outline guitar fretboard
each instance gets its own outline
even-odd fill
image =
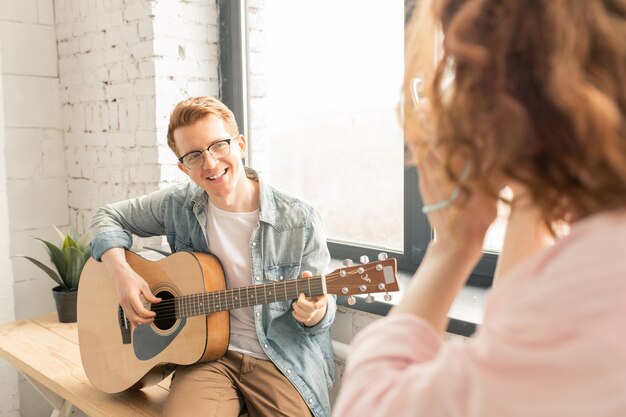
[[[303,293],[308,297],[324,294],[323,275],[306,279],[290,280],[278,283],[270,283],[230,289],[206,293],[201,293],[175,297],[175,311],[177,318],[204,315],[220,311],[229,310],[298,298],[299,294]]]

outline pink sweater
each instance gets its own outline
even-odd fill
[[[499,284],[488,297],[483,324],[471,339],[442,343],[441,335],[420,318],[406,314],[381,319],[358,334],[352,345],[339,397],[334,408],[333,417],[427,417],[448,416],[481,417],[626,417],[626,216],[613,213],[598,215],[575,224],[567,237],[521,264]]]

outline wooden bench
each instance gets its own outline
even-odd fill
[[[44,316],[0,324],[0,355],[16,367],[52,405],[54,409],[51,417],[63,417],[70,416],[76,408],[93,417],[144,417],[161,416],[169,390],[169,377],[158,385],[140,390],[115,394],[107,394],[100,391],[90,384],[83,370],[80,357],[76,324],[59,323],[55,312]]]

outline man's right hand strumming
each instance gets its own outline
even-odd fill
[[[159,303],[161,299],[153,295],[146,281],[130,267],[125,258],[125,253],[123,248],[112,248],[105,252],[101,258],[116,286],[118,293],[120,304],[125,313],[127,319],[136,327],[142,324],[152,323],[157,313],[146,308],[143,300],[149,303]]]

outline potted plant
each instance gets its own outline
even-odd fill
[[[56,271],[34,258],[26,255],[16,255],[26,258],[41,269],[59,285],[52,290],[60,322],[69,323],[76,322],[76,306],[77,292],[80,276],[84,266],[90,256],[88,238],[87,234],[80,235],[73,227],[67,235],[63,234],[57,227],[53,226],[59,235],[61,240],[60,244],[56,245],[41,238],[35,238],[43,243],[56,270]]]

